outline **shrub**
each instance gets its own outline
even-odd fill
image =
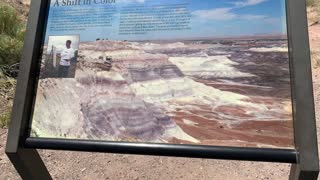
[[[7,127],[10,120],[12,101],[15,90],[15,84],[16,80],[9,77],[16,77],[16,73],[12,73],[18,71],[18,63],[21,57],[21,52],[23,44],[24,37],[25,31],[25,23],[19,19],[18,14],[14,8],[0,1],[0,128]]]
[[[0,2],[0,66],[7,65],[11,65],[19,62],[21,55],[21,53],[25,31],[25,24],[20,20],[16,11],[13,7],[10,6]]]
[[[21,52],[23,44],[23,42],[17,39],[4,34],[0,34],[0,65],[11,65],[19,62],[21,56]]]
[[[18,15],[16,11],[13,7],[10,6],[0,2],[0,34],[6,34],[10,36],[15,36],[17,32],[20,28],[20,21],[18,17]]]

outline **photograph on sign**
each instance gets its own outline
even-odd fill
[[[75,74],[77,58],[77,54],[79,45],[79,35],[73,35],[71,36],[49,36],[49,38],[46,52],[43,52],[43,57],[41,65],[40,77],[44,79],[45,78],[74,78]]]
[[[285,0],[252,1],[236,0],[229,1],[207,0],[200,1],[192,0],[102,0],[71,1],[51,0],[46,27],[43,50],[40,62],[40,71],[31,123],[30,137],[76,139],[109,141],[221,146],[273,148],[294,148],[293,123]]]

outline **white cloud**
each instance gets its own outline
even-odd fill
[[[231,4],[233,4],[237,7],[243,7],[255,5],[262,3],[268,0],[245,0],[243,1],[238,1]]]
[[[265,18],[264,21],[265,23],[272,24],[277,24],[282,23],[280,18],[275,18],[269,17],[271,18]]]
[[[248,15],[244,15],[240,16],[241,19],[250,20],[258,20],[265,19],[268,17],[264,15],[256,15],[246,14]]]
[[[234,5],[233,7],[218,8],[214,9],[204,10],[197,10],[191,13],[194,15],[202,19],[226,21],[229,20],[237,19],[248,20],[261,20],[268,19],[268,17],[264,15],[245,14],[243,15],[237,14],[233,12],[232,11],[232,10],[248,6],[256,5],[268,1],[266,0],[239,0],[235,2],[230,3]]]
[[[236,18],[237,15],[231,12],[232,8],[216,8],[218,9],[203,10],[199,10],[192,12],[192,14],[200,18],[214,20],[230,20]]]
[[[202,10],[198,10],[191,13],[201,19],[214,20],[225,21],[237,19],[242,20],[254,21],[255,20],[272,20],[265,15],[243,14],[245,15],[242,15],[236,14],[232,12],[232,8],[216,8],[218,9]]]
[[[146,1],[144,0],[118,0],[115,2],[120,3],[143,3]]]

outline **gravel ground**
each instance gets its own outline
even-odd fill
[[[278,180],[287,179],[290,167],[290,165],[286,164],[259,163],[255,162],[229,161],[198,159],[179,158],[150,156],[124,155],[120,155],[101,153],[89,153],[42,150],[40,154],[48,168],[50,173],[54,179],[81,179],[85,180],[94,179],[125,179],[132,180],[143,179],[147,180],[154,179],[162,179],[205,180],[209,179],[222,180],[236,179],[261,180],[273,179]],[[1,129],[0,149],[0,167],[1,171],[0,179],[20,179],[4,153],[4,149],[6,134],[7,130]]]

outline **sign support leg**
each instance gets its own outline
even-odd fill
[[[33,92],[36,81],[36,67],[38,67],[38,60],[41,58],[39,53],[42,46],[43,28],[39,28],[44,26],[47,16],[49,0],[32,0],[29,13],[28,22],[23,51],[22,59],[20,63],[18,80],[17,81],[17,86],[11,118],[8,134],[6,148],[5,152],[23,180],[50,180],[52,179],[39,154],[35,149],[28,149],[24,148],[24,141],[28,136],[27,132],[29,127],[29,117],[28,115],[31,111],[33,100]]]
[[[311,170],[303,169],[297,164],[292,164],[290,172],[290,175],[289,180],[317,180],[318,175],[318,171],[314,170]]]
[[[50,175],[37,150],[33,149],[29,149],[19,148],[17,152],[15,153],[7,153],[7,155],[14,166],[15,168],[18,172],[22,179],[35,180],[52,180],[51,176]]]
[[[292,93],[293,98],[294,132],[295,148],[298,152],[297,157],[298,161],[297,164],[292,164],[290,172],[289,180],[316,180],[319,172],[319,163],[317,138],[314,101],[313,95],[311,67],[309,45],[308,29],[306,7],[306,1],[302,0],[286,0],[287,12],[288,35],[289,47],[290,65],[292,81],[291,82],[293,90]]]

